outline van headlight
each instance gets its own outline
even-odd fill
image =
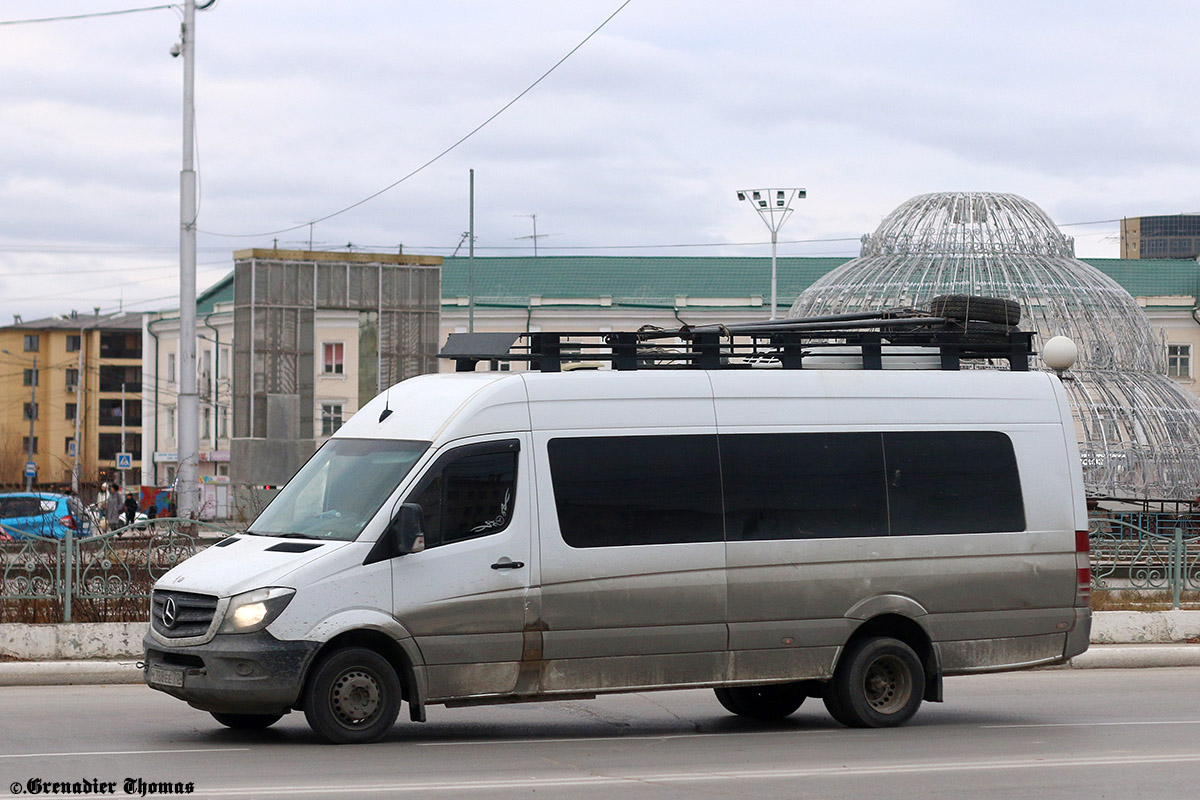
[[[246,592],[231,598],[219,633],[247,633],[262,630],[279,616],[295,594],[295,590],[290,588],[272,587]]]

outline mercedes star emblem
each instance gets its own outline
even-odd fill
[[[168,597],[165,601],[163,608],[162,617],[164,626],[169,629],[173,628],[177,621],[177,607],[174,598]]]

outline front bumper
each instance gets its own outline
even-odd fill
[[[144,680],[148,686],[183,700],[196,708],[211,712],[254,714],[272,714],[285,713],[296,705],[303,687],[304,676],[319,646],[318,642],[278,640],[266,631],[248,634],[218,634],[206,643],[192,646],[169,646],[149,634],[144,638],[145,656]]]

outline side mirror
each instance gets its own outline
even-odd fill
[[[423,519],[422,509],[419,504],[411,503],[405,503],[400,505],[398,513],[393,519],[390,525],[396,536],[398,555],[422,552],[425,548],[425,538],[422,525]]]

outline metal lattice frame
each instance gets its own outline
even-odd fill
[[[1040,207],[1016,195],[989,193],[935,193],[912,198],[886,217],[874,234],[864,236],[861,256],[824,276],[801,294],[787,316],[802,317],[923,305],[939,294],[961,294],[1011,298],[1022,305],[1021,329],[1036,332],[1043,342],[1055,335],[1069,336],[1079,346],[1079,358],[1066,383],[1073,405],[1089,494],[1119,498],[1188,501],[1200,495],[1200,404],[1165,377],[1164,349],[1133,297],[1108,276],[1074,258],[1073,239],[1063,235]]]

